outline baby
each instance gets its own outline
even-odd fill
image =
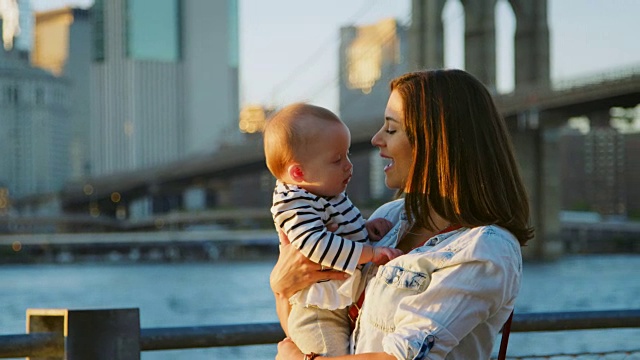
[[[291,104],[278,112],[267,122],[264,132],[264,147],[267,166],[277,180],[271,210],[276,229],[284,232],[293,245],[306,257],[328,269],[343,271],[351,275],[349,279],[341,281],[334,280],[318,283],[297,293],[289,299],[292,307],[288,320],[288,335],[304,353],[314,353],[332,356],[349,354],[349,331],[348,306],[354,303],[360,279],[360,264],[371,262],[381,265],[402,254],[401,250],[385,247],[373,247],[367,240],[378,240],[390,230],[391,224],[385,219],[365,220],[359,211],[351,202],[345,192],[352,175],[352,164],[349,159],[350,133],[346,125],[332,112],[324,108],[308,104]],[[332,226],[332,232],[327,229],[328,225]]]

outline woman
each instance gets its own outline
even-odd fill
[[[404,192],[403,198],[383,205],[370,218],[383,217],[394,223],[393,229],[380,241],[380,245],[397,247],[407,253],[366,273],[364,303],[357,319],[352,337],[351,355],[331,359],[488,359],[499,331],[512,312],[520,284],[522,265],[520,247],[533,237],[533,230],[529,225],[528,197],[521,179],[506,126],[486,88],[470,74],[460,70],[435,70],[409,73],[390,81],[391,94],[385,112],[384,126],[372,137],[372,144],[380,149],[380,155],[389,161],[384,170],[386,186]],[[318,272],[320,266],[304,260],[285,245],[281,256],[272,273],[271,281],[281,322],[286,321],[289,295],[315,281],[343,276],[338,273]],[[279,345],[276,359],[327,358],[314,354],[302,354],[291,340],[285,339]]]

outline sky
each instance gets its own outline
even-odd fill
[[[260,104],[270,106],[278,106],[297,101],[308,101],[337,111],[339,29],[344,26],[371,24],[385,18],[394,17],[404,24],[410,21],[411,0],[239,0],[240,71],[241,105]],[[551,75],[553,81],[581,79],[604,73],[619,72],[640,67],[640,20],[640,0],[548,0],[548,21],[550,33]],[[498,91],[507,92],[513,88],[513,47],[510,43],[515,27],[513,14],[506,0],[499,0],[496,9]],[[445,28],[445,67],[464,68],[462,35],[464,19],[464,11],[458,0],[448,0],[443,13]],[[72,5],[87,7],[93,0],[31,0],[34,10],[43,10]]]

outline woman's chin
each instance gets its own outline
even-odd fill
[[[396,190],[400,188],[399,184],[398,184],[394,182],[389,180],[390,179],[385,179],[385,184],[387,188],[391,189]]]

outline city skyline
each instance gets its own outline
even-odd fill
[[[87,10],[69,8],[38,14],[37,19],[63,12],[85,14],[63,23],[77,29],[69,31],[69,44],[79,44],[71,40],[78,32],[85,36],[80,51],[70,52],[92,58],[83,61],[90,69],[82,76],[80,65],[69,63],[68,69],[80,78],[91,79],[90,101],[73,96],[65,97],[79,104],[91,104],[87,140],[90,147],[89,178],[65,184],[66,199],[79,199],[77,203],[65,202],[65,211],[89,212],[92,217],[106,214],[122,219],[185,209],[200,209],[251,203],[269,195],[267,183],[271,178],[258,163],[252,174],[239,173],[239,179],[217,179],[208,166],[224,164],[229,152],[240,155],[244,139],[259,139],[256,135],[242,136],[238,130],[238,115],[224,110],[238,109],[238,1],[110,0],[96,2],[90,23]],[[310,36],[290,31],[308,22],[303,16],[273,26],[285,28],[297,41],[274,37],[265,29],[262,56],[242,56],[248,64],[262,64],[264,75],[278,75],[274,65],[288,65],[289,76],[280,81],[282,89],[257,77],[242,91],[252,91],[255,85],[266,84],[270,98],[261,102],[267,106],[280,106],[293,101],[307,101],[321,105],[322,97],[332,92],[332,74],[324,66],[339,71],[340,117],[360,135],[356,146],[369,144],[371,128],[383,112],[387,97],[389,79],[411,69],[411,47],[417,48],[415,27],[407,26],[408,16],[385,17],[374,22],[362,20],[377,11],[362,6],[340,29],[339,66],[323,60],[333,46],[334,40],[314,42]],[[602,98],[590,99],[587,91],[556,92],[547,88],[537,92],[536,97],[500,96],[501,104],[512,99],[521,101],[504,114],[509,124],[518,125],[513,139],[534,185],[542,175],[541,183],[555,185],[544,190],[533,188],[539,198],[558,193],[557,171],[539,171],[538,160],[544,158],[546,168],[553,169],[560,157],[547,158],[546,151],[556,153],[555,143],[545,142],[541,149],[529,139],[557,139],[562,129],[555,127],[556,120],[588,119],[597,129],[586,134],[585,148],[591,155],[574,172],[588,179],[606,179],[607,189],[594,180],[590,185],[622,200],[627,192],[627,177],[618,176],[610,187],[610,173],[638,174],[634,167],[627,171],[627,150],[616,128],[606,127],[613,118],[627,119],[614,113],[619,110],[633,108],[634,118],[640,109],[636,97],[633,103],[609,96],[630,80],[636,81],[637,68],[629,77],[599,84]],[[548,29],[540,20],[546,21],[546,1],[540,1],[520,15],[522,37],[518,37],[518,69],[533,69],[529,75],[518,71],[518,86],[546,82],[549,72]],[[491,91],[496,90],[496,72],[489,62],[493,60],[494,39],[482,35],[471,38],[466,57],[469,71],[477,75]],[[360,182],[352,196],[366,202],[384,194],[371,191],[377,187],[374,177],[383,178],[381,160],[370,153],[360,156]],[[587,63],[588,68],[609,70],[635,62],[634,53],[616,45],[610,52],[594,45],[605,56],[620,61],[613,65],[573,51],[574,71]],[[471,34],[493,34],[493,19],[480,14],[492,15],[492,4],[474,13],[466,13]],[[454,43],[449,26],[463,19],[463,10],[451,1],[443,12],[446,43]],[[150,170],[183,177],[185,166],[193,166],[204,173],[189,173],[179,187],[163,187]],[[608,194],[598,205],[601,212],[625,215],[629,206],[621,200],[611,205]],[[198,156],[184,161],[187,151],[183,144],[196,145],[196,136],[184,136],[188,131],[204,140]],[[557,100],[568,94],[578,98],[564,98],[563,110],[548,109],[546,99]],[[498,1],[496,16],[502,19],[511,11],[507,2]],[[249,156],[232,161],[241,166],[260,154],[260,149],[248,149]],[[440,46],[428,47],[429,54],[438,54],[428,64],[442,64]],[[133,179],[110,188],[102,185],[113,181],[112,174]],[[307,61],[296,67],[286,59],[294,54],[307,56]],[[507,31],[504,19],[498,27],[498,39],[514,32],[514,23]],[[453,46],[443,56],[447,66],[454,66]],[[310,58],[301,45],[309,43],[318,50]],[[289,87],[306,85],[305,92],[288,95]],[[551,120],[554,126],[547,126],[549,117],[554,111],[568,118]],[[230,128],[240,141],[234,143],[222,132]],[[22,105],[22,96],[12,95],[7,102]],[[36,34],[52,34],[39,21]],[[428,39],[442,34],[440,28],[422,35]],[[307,74],[321,76],[320,86],[312,79],[301,79]],[[32,91],[35,105],[49,96],[38,96],[38,91]],[[225,25],[223,29],[197,27],[210,24]],[[223,8],[198,8],[194,6],[218,4]],[[258,196],[247,195],[247,187],[257,189]],[[319,10],[304,9],[314,16],[323,17]],[[611,149],[617,154],[615,163],[608,157]],[[574,202],[569,208],[591,208]],[[145,46],[152,41],[169,47]],[[245,44],[242,51],[260,50]],[[213,72],[230,66],[225,75]],[[506,40],[497,40],[497,48],[503,48]],[[605,175],[597,178],[592,173],[592,168]],[[600,141],[602,133],[615,140]],[[78,31],[77,25],[84,21],[85,29]],[[260,29],[259,23],[243,29]],[[144,177],[122,175],[129,171]],[[23,90],[9,88],[15,95]],[[215,14],[222,21],[210,21]],[[605,31],[603,38],[615,38]],[[53,44],[40,38],[39,44]],[[618,49],[629,56],[617,56]],[[207,56],[216,53],[214,62]],[[286,58],[280,63],[275,55]],[[54,48],[66,49],[66,43]],[[564,47],[582,40],[577,38]],[[167,185],[176,178],[166,178]]]
[[[240,106],[259,104],[277,106],[296,101],[309,101],[338,111],[338,62],[339,30],[342,26],[371,24],[384,18],[393,17],[406,24],[410,21],[411,0],[396,1],[370,0],[343,2],[336,0],[300,5],[296,0],[281,0],[265,2],[250,0],[239,0],[240,24]],[[640,12],[640,2],[631,0],[548,0],[548,20],[550,31],[551,77],[554,81],[579,78],[640,64],[640,48],[633,46],[635,34],[640,33],[640,24],[632,18]],[[512,11],[506,0],[498,0],[496,7],[498,90],[504,92],[513,88],[513,46],[508,44],[515,27]],[[445,23],[445,67],[463,67],[462,33],[464,12],[459,1],[448,0],[442,15]],[[39,11],[69,5],[88,7],[94,0],[32,0],[33,8]]]

